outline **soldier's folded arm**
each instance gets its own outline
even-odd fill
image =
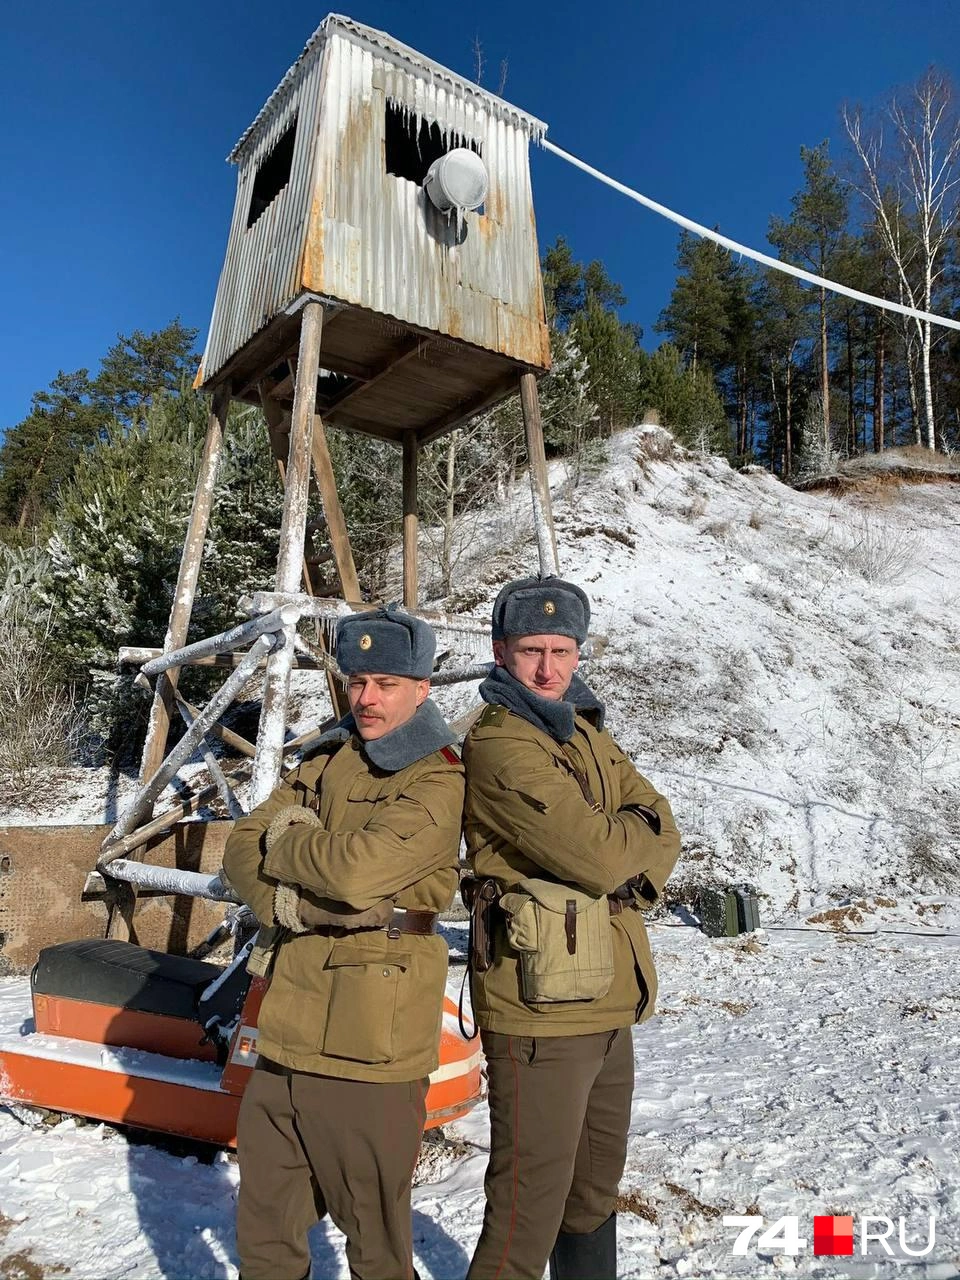
[[[303,802],[303,792],[295,786],[299,773],[299,768],[279,785],[267,799],[246,816],[237,820],[226,842],[223,859],[223,870],[231,886],[253,911],[262,924],[274,925],[273,897],[277,882],[263,873],[264,835],[272,819],[285,807]]]
[[[634,805],[654,816],[659,825],[659,839],[656,846],[647,849],[649,860],[640,873],[644,880],[639,887],[643,897],[652,905],[661,895],[667,880],[675,865],[680,851],[680,837],[669,803],[635,767],[625,754],[618,762],[621,790],[621,808]]]
[[[475,811],[491,829],[560,880],[574,883],[593,893],[609,893],[633,877],[665,864],[677,837],[672,818],[657,836],[643,815],[627,810],[613,814],[591,809],[571,774],[558,768],[550,754],[544,751],[539,761],[532,757],[528,740],[513,742],[500,737],[476,740],[470,747],[469,764]]]
[[[411,784],[394,800],[379,807],[373,819],[363,829],[336,833],[314,826],[292,826],[277,839],[264,861],[264,873],[273,880],[296,884],[324,898],[334,899],[362,911],[446,866],[455,866],[459,844],[460,808],[451,804],[450,775],[421,778]]]

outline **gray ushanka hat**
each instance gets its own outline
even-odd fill
[[[335,657],[341,672],[347,676],[360,673],[394,674],[420,679],[429,678],[432,673],[436,644],[434,632],[427,623],[393,606],[354,614],[341,618],[337,627]]]
[[[571,636],[580,646],[586,642],[590,617],[590,603],[584,591],[574,584],[554,576],[535,576],[511,581],[502,588],[495,601],[492,613],[492,638],[497,641],[512,636],[548,634]]]

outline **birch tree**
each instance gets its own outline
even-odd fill
[[[895,269],[901,299],[918,310],[933,311],[947,260],[947,248],[960,216],[960,124],[951,83],[945,74],[932,68],[914,86],[893,97],[876,124],[866,125],[862,108],[843,109],[844,123],[863,175],[857,189],[874,212],[880,237]],[[930,321],[917,319],[910,321],[919,348],[926,446],[931,449],[937,447],[930,357],[934,341]],[[919,419],[914,424],[918,443],[922,440]]]

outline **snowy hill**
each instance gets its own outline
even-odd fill
[[[572,490],[562,464],[554,465],[554,500],[563,573],[584,585],[594,602],[594,657],[583,672],[606,699],[613,733],[674,803],[685,840],[672,898],[690,903],[703,882],[750,879],[762,890],[762,932],[734,939],[708,939],[680,912],[655,918],[649,930],[660,977],[659,1015],[635,1031],[636,1092],[619,1209],[619,1275],[634,1278],[798,1276],[885,1280],[904,1274],[938,1280],[960,1276],[960,1008],[956,984],[960,689],[960,487],[947,483],[900,487],[870,482],[846,497],[787,489],[761,470],[734,473],[722,460],[680,456],[659,430],[636,429],[613,439],[604,468]],[[236,1280],[233,1224],[239,1172],[232,1156],[134,1141],[118,1130],[64,1119],[50,1128],[0,1107],[0,1275],[70,1275],[82,1280]],[[485,1102],[424,1147],[413,1197],[417,1270],[429,1280],[460,1280],[480,1229],[489,1116]],[[502,581],[532,570],[528,493],[521,483],[463,526],[454,595],[433,605],[458,607],[482,622]],[[20,821],[96,820],[103,814],[106,778],[76,770],[43,810],[14,814]],[[850,1258],[813,1256],[812,1217],[853,1215],[857,1248]],[[330,1280],[347,1275],[340,1236],[327,1220],[313,1232],[314,1275]],[[30,1014],[26,979],[0,979],[0,1030],[13,1034]],[[327,713],[319,678],[301,671],[295,687],[298,723]],[[723,1215],[761,1215],[770,1234],[735,1254],[736,1229]],[[863,1237],[867,1215],[884,1215],[913,1250]],[[473,685],[437,690],[446,712],[459,716],[477,702]],[[454,632],[451,663],[488,654]],[[786,1216],[797,1217],[801,1246],[769,1229]],[[462,951],[464,926],[446,928]],[[449,990],[456,997],[461,970],[453,967]]]
[[[960,884],[960,489],[956,484],[901,485],[869,480],[848,496],[792,490],[758,467],[736,473],[722,458],[683,456],[659,428],[638,428],[614,437],[602,471],[569,494],[555,467],[555,510],[562,571],[591,594],[596,657],[583,672],[608,704],[608,724],[625,749],[673,801],[684,838],[684,854],[671,888],[675,899],[709,880],[749,880],[763,891],[775,918],[846,898],[915,898],[949,892]],[[505,577],[532,569],[523,527],[524,493],[517,492],[514,510],[497,507],[496,523],[514,534],[499,555],[488,527],[454,597],[477,599],[479,619]],[[450,712],[465,706],[463,691],[438,695]]]
[[[944,925],[954,912],[936,899],[960,888],[960,490],[956,483],[905,484],[869,475],[850,493],[794,491],[758,467],[736,472],[721,458],[686,455],[660,427],[639,427],[611,439],[606,464],[574,486],[566,462],[552,463],[551,480],[562,573],[584,586],[593,601],[593,658],[582,671],[608,704],[608,726],[641,769],[671,798],[684,839],[684,854],[669,889],[671,900],[691,902],[704,882],[750,881],[761,891],[763,922],[841,908],[834,921],[856,925],[865,908],[875,917]],[[536,570],[527,481],[523,479],[461,524],[453,594],[426,602],[487,625],[491,601],[504,580]],[[73,770],[42,789],[44,808],[0,811],[0,822],[103,821],[109,787],[112,818],[132,780],[108,781],[105,771]],[[330,712],[322,676],[301,672],[293,680],[295,729],[324,719]],[[490,658],[485,643],[441,634],[440,649],[453,649],[447,666]],[[438,689],[434,697],[452,718],[477,705],[476,684]]]

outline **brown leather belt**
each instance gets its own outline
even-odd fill
[[[346,925],[319,925],[310,932],[326,936],[340,938],[367,933],[385,931],[388,937],[395,938],[403,934],[428,935],[437,933],[438,913],[420,910],[395,909],[390,923],[383,925],[369,925],[352,928]]]
[[[396,909],[394,913],[392,922],[386,927],[388,937],[394,937],[400,934],[429,935],[437,932],[438,913],[420,910]]]

